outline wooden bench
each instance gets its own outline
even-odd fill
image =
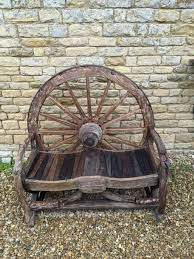
[[[111,69],[99,66],[88,65],[67,69],[55,75],[40,87],[31,104],[28,116],[28,137],[19,152],[14,169],[16,189],[25,211],[25,221],[30,226],[34,225],[35,212],[43,210],[60,209],[78,209],[87,208],[91,209],[118,208],[155,208],[160,216],[164,211],[166,202],[167,180],[169,169],[169,162],[165,147],[160,137],[155,130],[153,112],[148,99],[141,89],[132,81],[122,74]],[[127,190],[126,189],[143,190],[143,196],[136,197],[123,195],[113,190]],[[52,198],[48,195],[55,192],[62,193],[60,197]],[[25,154],[29,147],[31,151],[28,159],[24,162]],[[101,197],[97,199],[87,199],[88,194]],[[68,198],[63,194],[68,192]]]

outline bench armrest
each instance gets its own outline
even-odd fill
[[[150,132],[151,137],[155,143],[157,148],[160,160],[161,165],[166,167],[169,168],[171,164],[171,162],[167,154],[167,152],[164,144],[161,138],[157,132],[156,133],[155,129],[151,129]]]
[[[32,139],[32,135],[29,135],[25,140],[23,145],[20,148],[17,156],[15,162],[13,170],[13,173],[16,174],[21,173],[22,169],[22,161],[24,157],[26,151],[29,144]]]

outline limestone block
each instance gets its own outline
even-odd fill
[[[2,122],[4,130],[5,129],[18,129],[19,128],[18,121],[10,120],[6,120]]]
[[[135,28],[133,24],[125,23],[115,23],[113,24],[104,24],[103,31],[103,35],[106,36],[135,36]]]
[[[34,22],[38,21],[38,12],[37,10],[19,9],[12,10],[14,9],[10,10],[6,10],[4,11],[4,15],[5,21],[13,23],[26,22]]]
[[[74,57],[81,56],[89,56],[95,54],[97,52],[97,48],[93,47],[80,47],[72,48],[70,47],[66,49],[66,52],[67,56],[76,56]]]
[[[155,19],[156,21],[163,22],[175,22],[179,19],[179,15],[180,17],[179,11],[173,10],[164,10],[160,9],[160,10],[156,12]]]
[[[43,22],[55,22],[60,23],[62,20],[61,12],[59,10],[55,9],[51,8],[53,9],[40,9],[39,12],[40,21]]]
[[[115,46],[116,44],[116,39],[112,37],[113,38],[109,37],[93,37],[89,38],[89,45],[92,46]]]
[[[49,35],[49,33],[48,26],[44,24],[26,24],[24,25],[18,25],[19,36],[22,37],[28,38],[29,37],[48,37]]]
[[[100,36],[102,33],[102,25],[98,24],[71,24],[69,27],[69,35],[72,36]]]
[[[64,24],[65,23],[83,23],[94,22],[92,23],[99,22],[111,22],[113,19],[113,10],[109,9],[99,10],[101,9],[66,9],[62,11],[63,17]]]

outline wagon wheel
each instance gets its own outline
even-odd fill
[[[55,152],[62,147],[63,152],[73,152],[81,150],[85,148],[91,148],[95,147],[110,150],[130,150],[140,147],[144,144],[147,132],[147,127],[151,122],[149,115],[149,105],[143,93],[132,81],[120,74],[110,69],[106,69],[102,67],[94,66],[85,66],[66,70],[46,82],[43,88],[42,92],[38,92],[33,102],[29,115],[29,131],[36,133],[37,142],[43,152]],[[111,106],[106,104],[110,91],[116,89],[115,86],[120,87],[117,89],[119,97]],[[74,89],[73,82],[79,90],[79,84],[81,84],[82,94],[85,93],[86,105],[80,103],[79,98],[76,97],[76,89]],[[61,138],[54,143],[50,144],[46,147],[44,140],[44,136],[52,136],[50,135],[61,136]],[[103,89],[98,92],[102,93],[97,98],[93,99],[93,90],[96,83],[103,82]],[[52,114],[44,110],[44,105],[48,104],[53,105],[58,108],[59,114],[56,113]],[[40,123],[46,119],[52,123],[52,128],[42,127]],[[141,134],[141,139],[139,141],[132,141],[128,135],[133,135],[136,134]],[[138,116],[142,116],[142,120],[138,122],[139,126],[134,126],[133,121],[129,120]],[[126,102],[128,97],[132,97],[136,100],[136,105],[130,105]],[[119,107],[124,104],[130,108],[127,112],[119,112]],[[58,97],[55,93],[56,89],[62,91],[65,95]],[[30,121],[32,113],[35,113],[36,121]],[[68,104],[64,104],[63,100],[68,100]],[[59,127],[54,126],[57,123]]]

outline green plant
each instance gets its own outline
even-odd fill
[[[11,163],[2,163],[1,161],[0,166],[0,172],[2,172],[6,174],[11,174],[13,168],[13,164]]]

